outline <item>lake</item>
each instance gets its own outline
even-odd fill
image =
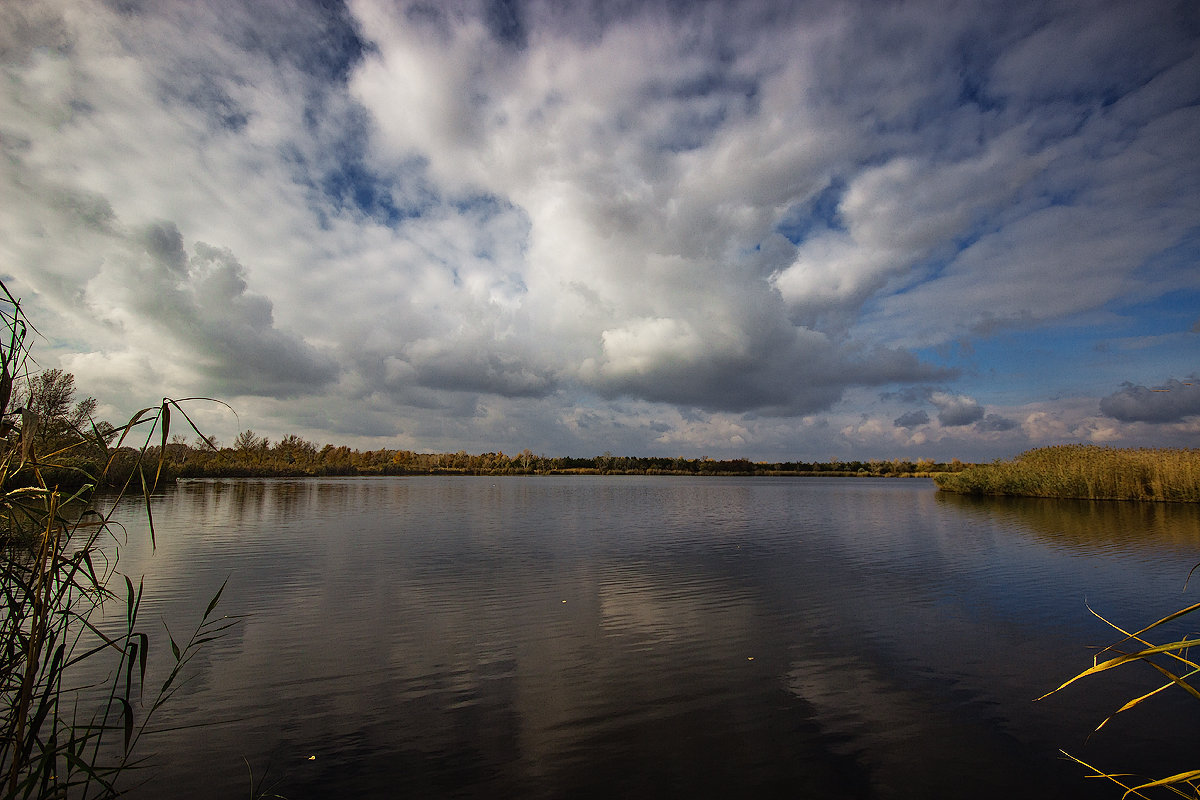
[[[155,765],[152,780],[133,797],[246,797],[262,786],[291,799],[337,797],[647,797],[770,796],[820,798],[1120,797],[1117,787],[1082,778],[1085,769],[1062,759],[1058,748],[1111,771],[1147,770],[1158,776],[1200,766],[1193,745],[1200,704],[1172,690],[1088,735],[1125,700],[1158,685],[1156,674],[1140,663],[1088,679],[1047,700],[1033,701],[1091,663],[1092,649],[1119,639],[1088,607],[1132,631],[1197,599],[1184,580],[1200,556],[1200,509],[1194,506],[963,497],[938,493],[927,479],[576,477],[440,477],[182,482],[153,499],[158,548],[151,552],[142,509],[124,503],[116,515],[128,529],[120,569],[145,581],[144,629],[185,637],[224,580],[229,579],[219,610],[247,617],[189,664],[189,681],[158,716],[142,746]],[[160,675],[170,649],[161,638],[150,671]]]

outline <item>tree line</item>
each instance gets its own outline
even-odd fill
[[[526,449],[511,455],[501,451],[472,454],[461,450],[454,453],[420,452],[404,449],[361,450],[327,444],[320,446],[291,434],[273,443],[249,430],[240,433],[231,447],[220,447],[200,440],[191,445],[179,438],[167,445],[165,460],[175,477],[261,477],[363,475],[564,475],[572,474],[727,475],[919,476],[958,471],[968,466],[957,460],[947,463],[924,459],[860,460],[812,462],[796,461],[782,462],[754,461],[744,458],[726,459],[649,456],[616,456],[608,452],[593,457],[543,456]]]
[[[501,451],[472,454],[461,450],[454,453],[420,452],[404,449],[361,450],[329,444],[319,445],[292,433],[273,442],[249,429],[240,432],[230,446],[222,446],[215,439],[198,436],[191,440],[177,433],[166,443],[141,451],[126,447],[111,448],[119,431],[108,423],[91,421],[98,402],[91,396],[77,402],[74,376],[61,370],[46,370],[31,378],[24,390],[24,427],[36,429],[37,452],[62,454],[56,461],[64,470],[57,480],[69,484],[72,474],[97,474],[96,466],[108,462],[108,480],[122,482],[141,456],[160,465],[163,478],[413,475],[550,475],[583,474],[820,476],[922,476],[959,471],[969,466],[959,461],[939,462],[928,459],[793,461],[752,461],[746,458],[725,459],[654,456],[618,456],[611,453],[584,457],[536,455],[528,448],[511,455]]]

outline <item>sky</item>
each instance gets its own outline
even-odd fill
[[[0,0],[0,276],[41,332],[32,351],[40,367],[65,369],[112,423],[164,398],[211,397],[184,405],[200,427],[226,445],[242,430],[356,447],[588,456],[602,454],[801,460],[896,458],[985,461],[1064,441],[1123,446],[1200,446],[1200,5],[1193,1],[813,2],[268,0]]]

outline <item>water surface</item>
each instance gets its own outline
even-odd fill
[[[161,732],[144,741],[159,767],[143,796],[244,797],[261,781],[286,797],[543,797],[780,796],[821,798],[1118,797],[1059,757],[1058,748],[1114,770],[1176,771],[1197,766],[1191,745],[1200,706],[1167,694],[1088,740],[1089,731],[1128,698],[1156,684],[1147,670],[1117,671],[1035,704],[1035,699],[1090,663],[1090,648],[1116,639],[1087,606],[1132,629],[1196,600],[1183,583],[1200,550],[1199,510],[1190,506],[964,498],[940,494],[925,480],[629,477],[421,478],[185,482],[154,499],[158,549],[151,554],[136,506],[121,511],[129,532],[121,569],[146,580],[145,620],[185,631],[228,577],[222,610],[249,616],[225,638],[209,644],[192,664],[192,679],[155,722]]]

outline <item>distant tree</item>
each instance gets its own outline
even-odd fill
[[[275,455],[282,460],[288,463],[306,462],[312,460],[316,457],[317,449],[315,445],[294,434],[288,434],[279,441],[273,448]]]
[[[34,412],[43,420],[66,417],[71,405],[76,390],[73,374],[64,372],[59,369],[50,369],[34,375],[29,379],[26,391],[25,407]]]
[[[48,369],[31,376],[17,395],[17,405],[22,406],[33,415],[29,418],[36,426],[35,442],[39,451],[44,452],[60,449],[84,440],[91,432],[93,416],[98,404],[95,398],[89,396],[75,404],[74,399],[76,391],[74,374],[58,369]]]
[[[187,443],[187,436],[180,434],[173,434],[166,448],[166,454],[168,458],[179,461],[186,459],[190,449]]]
[[[233,449],[241,451],[248,452],[268,449],[269,445],[269,440],[265,437],[260,437],[251,429],[246,429],[238,434],[233,443]]]

